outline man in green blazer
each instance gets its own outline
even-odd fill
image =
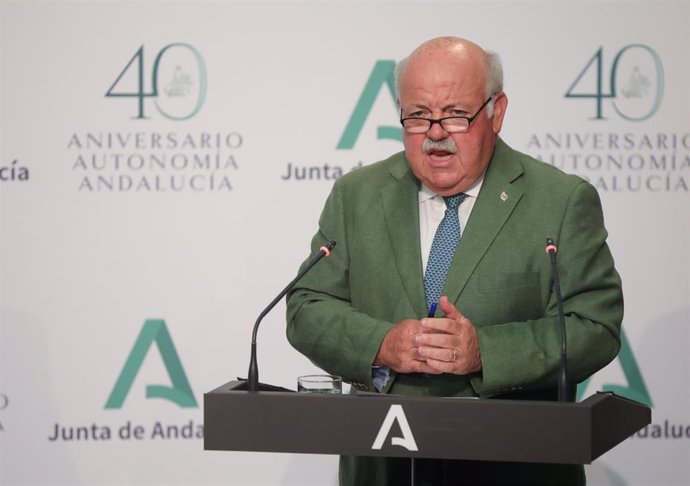
[[[443,37],[426,42],[399,64],[396,76],[405,151],[342,177],[335,183],[319,221],[319,229],[312,242],[313,252],[331,238],[339,243],[332,256],[303,277],[288,297],[288,337],[293,346],[323,369],[351,383],[355,389],[406,395],[455,396],[490,398],[555,399],[561,348],[557,305],[552,288],[552,269],[544,248],[547,235],[559,244],[560,279],[568,338],[570,379],[577,384],[613,360],[620,347],[619,331],[623,313],[621,283],[608,248],[600,201],[595,189],[585,181],[509,148],[499,137],[507,105],[499,57],[464,39]],[[430,460],[419,462],[418,484],[585,484],[582,466]],[[461,237],[453,253],[435,318],[428,318],[429,290],[425,291],[425,270],[449,197],[463,193],[458,212]],[[346,457],[341,458],[341,485],[409,484],[409,464],[401,459]]]

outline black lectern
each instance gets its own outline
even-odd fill
[[[329,395],[272,391],[248,392],[244,381],[233,381],[204,395],[204,450],[221,450],[357,455],[553,463],[588,464],[651,422],[651,410],[646,406],[609,393],[597,393],[579,403],[535,401],[417,397],[373,394]]]

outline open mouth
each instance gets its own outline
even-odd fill
[[[446,161],[450,159],[454,154],[455,153],[441,150],[432,150],[427,153],[431,160],[436,161]]]

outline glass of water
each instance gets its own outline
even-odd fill
[[[329,394],[341,394],[342,390],[342,377],[331,375],[305,375],[298,377],[298,392]]]

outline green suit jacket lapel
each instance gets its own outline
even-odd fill
[[[479,195],[473,209],[469,220],[465,226],[445,283],[443,293],[448,296],[451,302],[458,303],[458,298],[478,264],[510,216],[524,193],[519,179],[523,172],[522,165],[511,161],[511,149],[499,138],[496,144],[493,156],[485,175]]]
[[[395,182],[382,189],[382,200],[385,223],[399,275],[408,297],[418,318],[426,316],[426,300],[424,291],[421,258],[419,227],[419,212],[418,197],[419,185],[405,158],[402,154],[390,172]]]

